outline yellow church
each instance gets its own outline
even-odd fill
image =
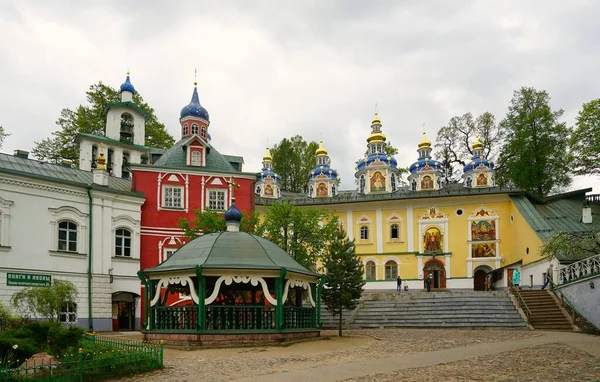
[[[365,272],[365,290],[384,290],[395,289],[397,275],[409,289],[424,289],[424,278],[431,277],[433,289],[461,289],[482,290],[486,289],[486,281],[495,288],[506,288],[515,268],[521,272],[521,286],[542,286],[548,261],[540,257],[539,252],[542,242],[557,232],[568,231],[600,231],[599,221],[582,221],[581,216],[590,205],[586,202],[586,189],[553,196],[542,200],[522,190],[498,187],[495,183],[494,163],[483,157],[483,145],[477,136],[473,145],[473,159],[463,168],[462,183],[444,184],[440,163],[432,158],[432,145],[424,133],[417,146],[418,158],[409,168],[408,186],[400,185],[400,172],[395,158],[385,153],[386,139],[379,116],[375,113],[367,140],[367,153],[357,164],[355,174],[358,190],[340,191],[337,171],[331,168],[328,153],[322,141],[316,153],[316,166],[308,175],[308,195],[281,195],[278,176],[273,170],[271,156],[268,147],[263,158],[263,168],[256,185],[256,211],[262,213],[271,203],[286,202],[310,208],[326,208],[338,216],[349,238],[355,242],[356,252],[362,259]]]

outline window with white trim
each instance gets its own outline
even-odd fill
[[[200,151],[192,151],[191,156],[191,165],[194,166],[200,166],[201,164],[201,155]]]
[[[184,124],[183,127],[183,134],[181,135],[185,136],[189,134],[189,128],[187,124]]]
[[[164,254],[163,261],[167,260],[169,258],[177,251],[177,248],[165,248],[164,250]]]
[[[73,323],[77,322],[77,304],[73,303],[66,303],[62,305],[60,314],[59,321],[65,323]]]
[[[365,193],[366,181],[365,176],[363,175],[361,175],[359,181],[359,192],[361,193]]]
[[[194,134],[198,135],[199,131],[199,126],[197,124],[193,124],[192,127],[192,134]]]
[[[169,186],[165,185],[163,191],[163,207],[168,208],[183,208],[183,188],[179,186]]]
[[[76,223],[69,221],[61,221],[58,225],[58,250],[61,251],[77,252],[77,242],[78,228]]]
[[[360,231],[360,239],[363,240],[368,240],[369,238],[369,228],[366,226],[361,226]]]
[[[131,257],[131,231],[124,229],[116,229],[115,246],[115,256]]]
[[[209,210],[216,210],[220,211],[225,210],[225,190],[209,190],[208,193],[208,206]]]
[[[366,280],[376,280],[376,266],[374,262],[372,261],[368,261],[365,268],[365,272]]]
[[[399,225],[397,224],[392,224],[390,227],[390,238],[393,239],[399,239],[399,231],[400,233]]]
[[[201,136],[205,138],[206,138],[206,135],[207,131],[205,126],[202,126],[201,129]]]
[[[385,263],[385,279],[388,280],[392,280],[397,278],[398,274],[398,264],[391,260]]]

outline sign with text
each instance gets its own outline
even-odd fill
[[[51,275],[38,274],[16,273],[7,273],[7,286],[47,286],[51,285]]]

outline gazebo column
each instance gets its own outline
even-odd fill
[[[144,305],[143,309],[144,313],[144,319],[142,325],[142,331],[145,331],[147,327],[149,320],[149,294],[148,281],[142,272],[143,271],[138,271],[137,273],[138,277],[142,282],[144,286],[144,290],[143,294],[144,300]]]
[[[326,282],[326,276],[322,276],[319,281],[315,286],[317,297],[315,300],[316,302],[316,324],[315,329],[316,327],[320,327],[322,326],[321,315],[321,299],[322,291],[323,287]]]
[[[287,271],[283,266],[280,271],[280,277],[277,279],[275,279],[275,286],[276,292],[275,290],[277,300],[276,311],[276,329],[280,331],[283,327],[283,288]]]
[[[202,274],[202,269],[197,265],[195,269],[196,273],[198,286],[198,299],[197,310],[198,308],[197,317],[197,331],[203,332],[205,328],[205,298],[206,282],[205,278]]]
[[[316,329],[317,325],[318,320],[319,322],[320,316],[320,308],[319,289],[319,285],[316,281],[310,291],[314,301],[316,302],[315,307],[312,313],[311,322],[311,327]]]
[[[155,291],[155,288],[156,280],[149,280],[148,283],[148,300],[146,301],[150,301],[154,299],[155,295],[156,292],[160,293],[160,291]],[[155,318],[156,314],[154,307],[150,305],[149,308],[149,319],[150,321],[149,330],[154,330],[156,326]]]

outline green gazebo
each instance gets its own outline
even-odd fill
[[[320,292],[322,276],[302,266],[277,245],[261,237],[239,231],[241,215],[234,202],[225,215],[228,231],[203,235],[187,243],[164,262],[153,268],[141,270],[138,274],[144,285],[144,316],[143,331],[147,340],[163,339],[171,343],[192,345],[217,341],[247,342],[256,341],[280,341],[293,338],[318,336],[320,319]],[[175,296],[183,297],[187,305],[171,304]]]

